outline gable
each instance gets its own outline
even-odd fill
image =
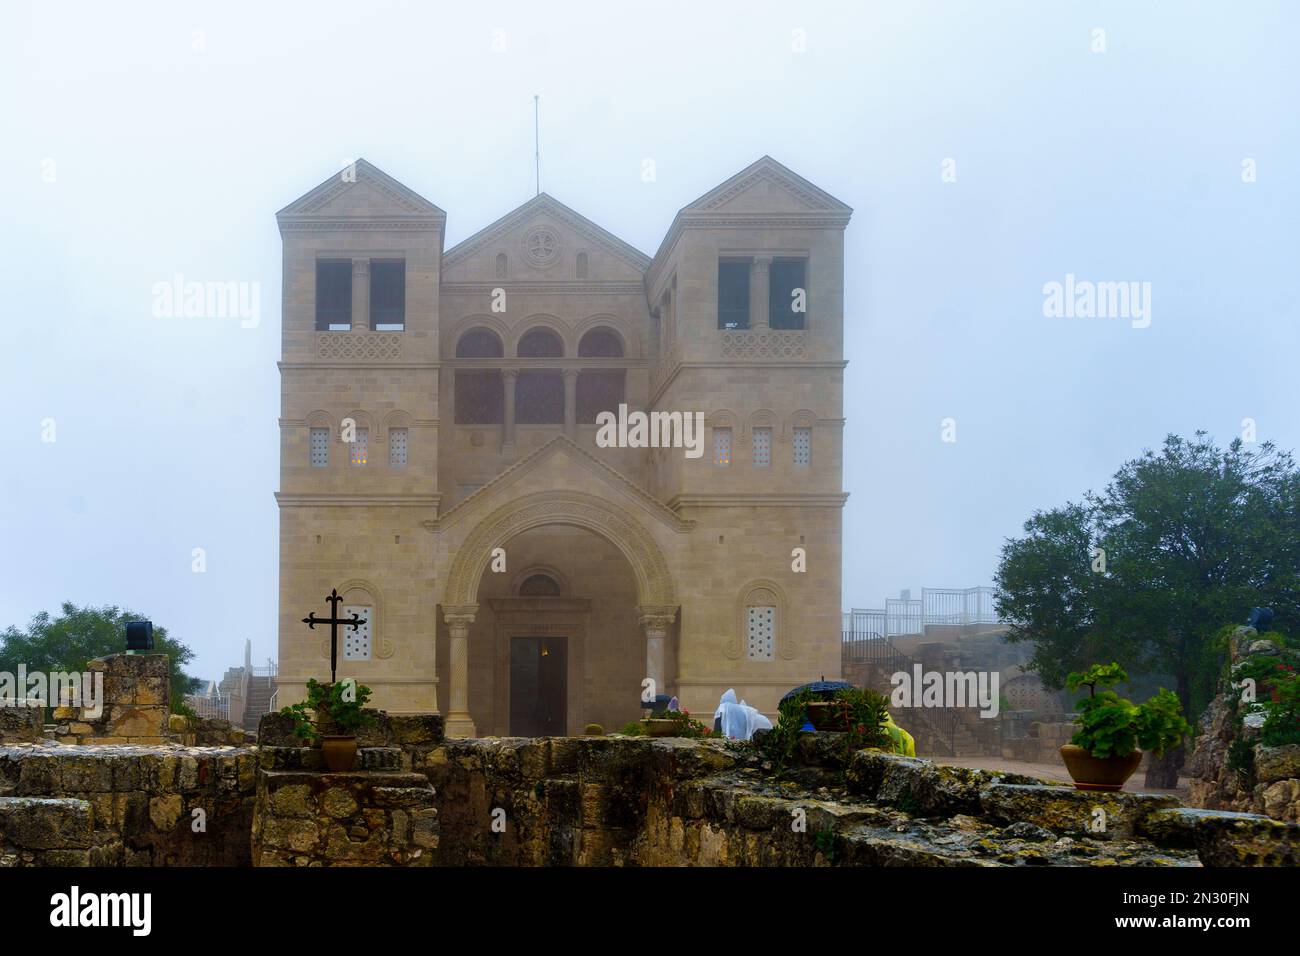
[[[359,159],[351,166],[341,170],[278,212],[277,217],[281,224],[296,222],[376,220],[389,221],[403,220],[441,222],[445,220],[445,213],[438,207],[363,159]]]
[[[431,530],[441,531],[470,516],[477,520],[507,501],[535,492],[563,488],[571,491],[588,493],[654,519],[675,531],[686,531],[695,526],[695,521],[685,520],[622,474],[599,460],[565,436],[558,436],[539,449],[516,463],[442,514],[432,525]]]
[[[852,211],[849,207],[770,157],[765,156],[683,208],[680,213],[846,213]]]
[[[544,281],[577,280],[577,256],[585,252],[588,261],[587,278],[593,281],[640,281],[649,262],[648,257],[589,220],[543,193],[448,250],[442,260],[444,282],[472,282],[497,280],[497,255],[505,254],[507,262],[507,280]]]

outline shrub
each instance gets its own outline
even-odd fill
[[[1071,691],[1087,686],[1090,694],[1078,702],[1080,714],[1074,719],[1080,728],[1071,738],[1071,743],[1084,749],[1097,758],[1128,755],[1137,749],[1149,751],[1158,757],[1179,744],[1191,728],[1181,714],[1181,703],[1174,693],[1162,688],[1142,705],[1136,705],[1111,690],[1097,691],[1096,687],[1128,682],[1128,675],[1116,662],[1108,665],[1094,665],[1084,672],[1068,674],[1067,685]]]

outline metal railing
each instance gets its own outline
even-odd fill
[[[212,697],[196,695],[186,695],[185,700],[188,706],[201,718],[229,720],[230,710],[230,699],[228,695],[221,695]]]
[[[845,644],[901,636],[923,634],[926,625],[959,626],[1000,623],[994,609],[994,591],[990,586],[964,589],[923,589],[920,599],[906,597],[886,600],[884,609],[853,609],[842,614],[842,639]]]

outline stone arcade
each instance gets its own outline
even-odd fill
[[[766,156],[679,211],[655,255],[649,257],[547,195],[541,194],[449,249],[444,249],[445,212],[363,160],[279,212],[284,258],[280,512],[279,704],[302,700],[306,679],[328,673],[328,641],[299,624],[302,613],[335,587],[366,625],[344,636],[339,673],[373,687],[375,705],[393,713],[442,712],[451,736],[574,734],[591,722],[613,729],[636,717],[643,679],[697,711],[710,711],[728,686],[768,714],[791,685],[839,670],[842,485],[843,239],[850,208]],[[601,447],[597,416],[625,405],[631,414],[703,415],[702,455],[661,447]],[[488,565],[495,548],[506,552],[504,573]],[[806,574],[791,564],[794,549],[806,555]]]

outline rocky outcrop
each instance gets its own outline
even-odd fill
[[[1263,714],[1244,712],[1238,701],[1239,690],[1226,683],[1219,694],[1211,701],[1199,721],[1195,748],[1186,766],[1190,779],[1189,803],[1198,808],[1260,814],[1277,821],[1300,823],[1300,744],[1268,747],[1258,740]],[[1229,645],[1232,672],[1253,658],[1278,659],[1290,655],[1272,641],[1259,639],[1253,628],[1240,628],[1232,635]]]

